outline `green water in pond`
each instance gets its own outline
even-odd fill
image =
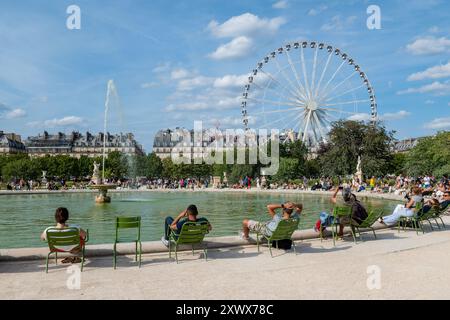
[[[176,216],[190,204],[196,204],[199,210],[199,215],[207,217],[213,226],[213,230],[208,236],[216,236],[237,235],[243,219],[248,218],[262,221],[270,219],[265,206],[270,203],[280,203],[284,201],[303,203],[304,209],[299,229],[311,229],[321,211],[330,211],[331,207],[330,196],[309,194],[284,194],[217,192],[125,192],[123,193],[111,193],[113,203],[101,205],[94,203],[94,194],[75,193],[69,194],[17,195],[0,195],[0,248],[40,247],[47,245],[39,239],[40,234],[46,227],[54,225],[54,212],[57,207],[67,207],[70,213],[69,223],[80,225],[83,229],[89,229],[90,237],[90,244],[112,243],[115,235],[114,222],[115,216],[120,215],[132,216],[137,215],[142,215],[142,241],[159,240],[163,233],[163,223],[166,216]],[[385,214],[392,212],[397,202],[388,200],[364,198],[362,202],[368,208],[384,209]]]

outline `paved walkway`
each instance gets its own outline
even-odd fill
[[[189,251],[179,254],[180,261],[178,265],[165,253],[143,254],[143,264],[139,270],[132,256],[119,256],[118,270],[112,270],[112,257],[93,257],[88,260],[81,276],[81,289],[69,290],[66,284],[72,275],[67,273],[67,265],[51,264],[49,274],[44,273],[45,262],[41,260],[30,261],[0,262],[0,299],[207,299],[353,299],[450,299],[450,226],[450,217],[446,217],[447,229],[418,235],[413,231],[381,230],[377,232],[379,240],[374,240],[370,233],[365,233],[365,241],[354,245],[350,237],[333,247],[332,241],[309,240],[296,242],[299,254],[275,250],[276,257],[272,259],[266,246],[260,254],[253,245],[210,250],[209,259],[206,263],[199,252],[193,256]],[[367,283],[377,286],[376,275],[379,271],[380,288],[369,289]]]

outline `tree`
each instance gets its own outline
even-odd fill
[[[389,164],[392,159],[390,148],[391,143],[393,139],[393,132],[387,132],[383,126],[379,125],[365,124],[362,122],[346,120],[341,120],[333,123],[329,135],[329,143],[325,146],[321,146],[318,152],[318,162],[321,168],[321,175],[336,176],[355,174],[358,156],[361,156],[362,168],[363,172],[366,176],[386,174],[389,168]]]
[[[450,132],[441,132],[433,137],[427,137],[420,139],[415,147],[406,155],[405,164],[405,169],[408,175],[414,176],[427,175],[432,175],[441,176],[445,174],[450,174]]]
[[[389,169],[389,173],[395,174],[396,175],[405,174],[406,172],[405,168],[407,155],[404,153],[394,153],[392,157],[392,161],[390,162]]]
[[[108,177],[111,178],[123,178],[128,176],[129,170],[129,164],[127,156],[126,156],[119,152],[115,151],[108,154],[108,158],[105,161],[105,169],[109,169],[108,172]]]
[[[155,153],[152,153],[147,156],[146,167],[146,173],[145,175],[151,178],[158,178],[162,176],[163,172],[163,164],[161,160]]]
[[[298,179],[301,175],[298,173],[300,172],[299,167],[299,160],[295,158],[280,158],[279,170],[278,171],[275,175],[271,177],[271,180],[279,182],[289,182],[289,180]]]

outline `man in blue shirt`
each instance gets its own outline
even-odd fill
[[[169,237],[171,230],[175,231],[175,233],[179,233],[186,222],[203,222],[207,224],[210,231],[213,228],[207,219],[202,217],[197,218],[198,214],[198,208],[194,205],[189,205],[187,209],[183,211],[174,219],[171,217],[167,217],[165,220],[165,233],[161,240],[165,246],[169,247]]]

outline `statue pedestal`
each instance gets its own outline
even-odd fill
[[[100,192],[99,193],[96,197],[95,200],[96,203],[110,203],[111,201],[111,197],[107,195],[108,188],[109,189],[115,189],[117,186],[113,184],[109,185],[93,185],[89,187],[92,189],[96,189]]]

